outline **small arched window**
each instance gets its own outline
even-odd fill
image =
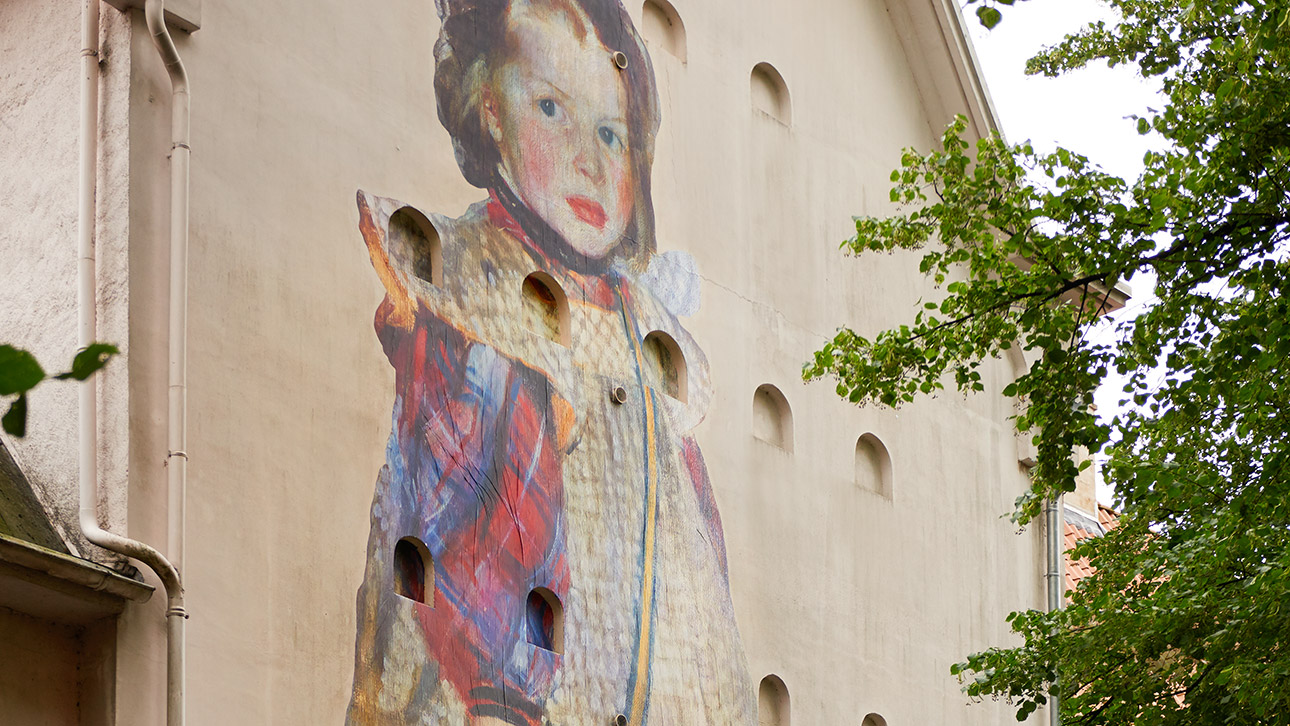
[[[400,539],[396,544],[394,550],[393,577],[395,593],[402,597],[424,604],[433,606],[434,594],[434,574],[433,559],[422,541],[411,536]]]
[[[536,272],[526,277],[522,285],[522,311],[525,327],[532,332],[547,339],[565,346],[569,346],[569,313],[567,299],[559,285],[551,276],[541,272]]]
[[[676,10],[668,0],[645,0],[642,12],[643,35],[647,42],[659,46],[666,52],[684,63],[686,59],[686,38],[684,26]]]
[[[866,715],[862,722],[862,726],[887,726],[886,720],[881,716],[875,713],[871,713]]]
[[[793,423],[791,409],[786,399],[780,390],[771,384],[763,384],[755,390],[753,402],[753,430],[755,437],[791,453],[793,449]]]
[[[1034,440],[1034,431],[1016,431],[1014,426],[1009,428],[1013,428],[1016,445],[1018,461],[1027,471],[1036,465],[1038,455]],[[1029,372],[1030,367],[1021,348],[1016,345],[1012,345],[1004,352],[1011,370],[1011,377],[1013,382]],[[1025,414],[1029,402],[1023,397],[1018,396],[1013,398],[1013,404],[1016,415]]]
[[[866,433],[857,440],[855,451],[855,480],[858,487],[871,491],[887,498],[892,498],[892,468],[890,456],[884,444],[874,434]]]
[[[754,110],[765,114],[787,126],[792,124],[791,103],[787,86],[781,74],[769,63],[761,62],[752,69],[750,82],[752,106]]]
[[[790,726],[790,704],[788,691],[782,679],[772,673],[763,678],[759,686],[758,703],[759,726]]]
[[[685,360],[679,346],[671,336],[661,331],[653,331],[646,336],[642,347],[647,384],[682,402],[686,401],[687,393],[687,369]]]
[[[402,207],[390,217],[387,230],[387,238],[389,252],[396,267],[406,270],[425,282],[435,285],[442,285],[442,251],[438,231],[426,216],[412,207]]]
[[[538,587],[529,593],[526,603],[526,632],[528,642],[536,647],[557,653],[563,652],[563,608],[557,596],[548,588]]]

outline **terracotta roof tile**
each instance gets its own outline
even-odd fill
[[[1107,530],[1114,528],[1118,522],[1118,513],[1104,505],[1099,504],[1097,514],[1099,523]]]
[[[1072,559],[1069,553],[1081,540],[1098,535],[1072,523],[1067,523],[1064,528],[1064,540],[1063,544],[1064,562],[1064,573],[1065,587],[1067,591],[1074,590],[1079,581],[1093,572],[1089,566],[1087,559],[1083,558],[1076,560]]]

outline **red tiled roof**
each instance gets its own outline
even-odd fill
[[[1104,505],[1098,504],[1098,520],[1105,530],[1109,530],[1115,527],[1118,521],[1118,513]]]

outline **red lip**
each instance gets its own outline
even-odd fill
[[[566,198],[567,203],[577,217],[582,221],[594,227],[598,230],[603,230],[607,221],[607,216],[602,205],[586,197],[580,196],[571,196]]]

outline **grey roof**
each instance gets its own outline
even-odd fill
[[[0,439],[0,535],[7,535],[59,553],[70,554],[66,544],[53,527],[44,508],[36,496],[29,482],[4,444]]]

